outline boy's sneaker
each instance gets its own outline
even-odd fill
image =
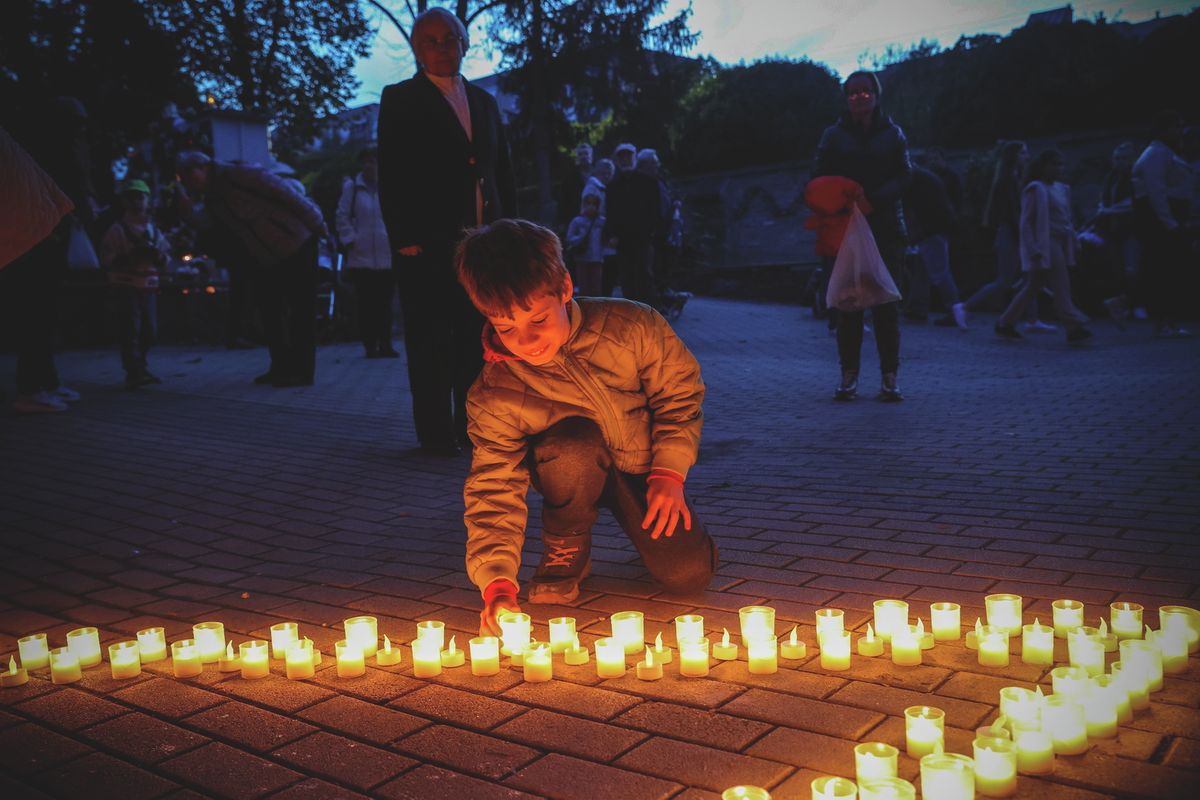
[[[544,533],[542,538],[544,549],[540,563],[530,583],[528,601],[532,604],[556,604],[573,602],[579,596],[579,583],[590,573],[590,549],[591,537],[590,533],[561,536]]]
[[[952,315],[956,325],[960,330],[968,330],[967,316],[967,312],[963,303],[957,303],[952,306]]]
[[[78,401],[81,397],[80,393],[61,384],[54,389],[49,391],[49,394],[62,401],[69,403]]]
[[[1022,326],[1022,332],[1029,334],[1034,334],[1038,333],[1053,334],[1058,330],[1057,326],[1036,319],[1031,321],[1025,322]]]
[[[12,405],[13,412],[27,414],[68,411],[68,405],[49,391],[40,391],[29,395],[19,394],[15,396]]]

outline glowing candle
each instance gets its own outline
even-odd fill
[[[1111,633],[1105,620],[1101,618],[1097,632],[1096,637],[1101,643],[1105,653],[1117,652],[1119,641],[1116,635]]]
[[[978,664],[985,666],[1009,666],[1009,637],[1006,630],[988,625],[983,627],[978,635]]]
[[[5,673],[0,673],[0,686],[11,688],[23,685],[28,682],[28,670],[23,666],[18,667],[16,657],[10,656],[10,660],[8,665],[8,669]]]
[[[1142,673],[1146,680],[1147,687],[1151,693],[1163,690],[1163,668],[1161,652],[1156,646],[1141,639],[1127,639],[1120,642],[1119,648],[1120,658],[1126,669],[1133,669]]]
[[[650,647],[647,646],[644,661],[639,662],[636,667],[636,674],[638,679],[648,681],[658,680],[662,678],[663,672],[662,665],[656,661]]]
[[[823,669],[835,671],[849,670],[851,657],[851,633],[845,630],[839,634],[828,634],[820,643],[820,664]]]
[[[626,670],[625,653],[623,643],[611,638],[600,638],[594,643],[596,658],[597,676],[601,678],[619,678],[624,676]]]
[[[165,659],[167,655],[167,648],[164,627],[153,627],[137,631],[141,662],[144,664],[159,661]]]
[[[1017,749],[1015,743],[1010,739],[998,737],[979,737],[974,740],[973,745],[975,786],[976,793],[989,797],[1009,797],[1015,793],[1017,782]]]
[[[1111,629],[1119,640],[1142,638],[1143,618],[1144,607],[1140,604],[1128,602],[1114,602],[1110,606]]]
[[[737,644],[731,642],[729,633],[727,629],[723,629],[723,634],[721,642],[712,645],[712,656],[719,660],[733,660],[737,658],[738,654],[738,648]]]
[[[271,657],[277,660],[285,660],[288,648],[299,639],[298,622],[283,622],[270,626],[271,648]],[[350,621],[346,620],[347,626]]]
[[[829,776],[825,776],[812,780],[811,785],[811,794],[812,800],[854,800],[857,795],[857,786],[854,782],[844,778]]]
[[[469,647],[471,658],[471,671],[474,676],[490,676],[498,674],[500,670],[499,638],[490,636],[472,638],[469,642]]]
[[[53,649],[49,650],[49,661],[52,683],[57,684],[66,684],[80,680],[82,676],[81,667],[77,656],[67,647]]]
[[[893,599],[882,599],[874,601],[874,626],[877,635],[886,642],[890,642],[894,630],[902,626],[908,626],[909,607],[907,602]]]
[[[1111,674],[1127,693],[1132,710],[1142,710],[1150,706],[1148,676],[1142,671],[1135,668],[1129,668],[1121,661],[1117,661],[1110,664]]]
[[[193,638],[199,651],[202,663],[215,663],[219,661],[222,654],[225,650],[225,636],[224,625],[220,622],[211,621],[199,623],[193,626]]]
[[[1023,597],[1013,594],[993,594],[985,596],[985,607],[988,626],[998,627],[1006,631],[1010,636],[1021,632],[1022,626]]]
[[[670,648],[663,645],[661,632],[656,635],[653,653],[655,663],[660,664],[670,663],[673,658],[672,651]]]
[[[590,659],[590,653],[588,649],[580,646],[578,636],[575,636],[571,647],[564,651],[564,660],[565,664],[573,666],[580,666],[588,663]]]
[[[312,643],[313,653],[313,663],[315,667],[322,663],[322,654],[320,648],[313,644]],[[303,641],[313,642],[306,636]]]
[[[289,645],[285,654],[285,666],[286,676],[290,681],[314,677],[313,653],[311,640],[296,641]]]
[[[1186,671],[1188,664],[1188,643],[1186,638],[1182,633],[1160,630],[1148,632],[1146,639],[1156,646],[1160,651],[1164,673],[1175,674]]]
[[[441,652],[440,657],[443,668],[454,668],[462,666],[465,662],[465,653],[461,650],[456,649],[456,636],[451,636],[447,649]],[[546,653],[548,658],[552,652],[547,644]]]
[[[981,619],[977,617],[975,624],[974,629],[968,632],[965,639],[965,648],[971,650],[978,650],[978,644],[981,637],[983,627]]]
[[[748,670],[749,674],[775,674],[778,669],[778,647],[777,640],[773,637],[768,638],[752,639],[747,646]]]
[[[1091,685],[1090,677],[1084,667],[1064,666],[1051,670],[1052,688],[1054,694],[1068,696],[1079,702],[1083,702],[1083,694]]]
[[[1041,710],[1042,700],[1041,696],[1033,691],[1020,687],[1005,687],[1000,690],[1000,712],[1005,718],[1014,732],[1024,730],[1038,730],[1041,726]]]
[[[422,640],[427,639],[435,641],[439,652],[445,647],[445,626],[444,622],[436,620],[424,620],[417,623],[417,638]]]
[[[511,656],[515,652],[522,652],[531,639],[531,619],[529,615],[521,612],[506,612],[499,615],[497,619],[501,629],[501,654]]]
[[[1022,646],[1021,659],[1023,663],[1033,665],[1050,665],[1054,663],[1054,628],[1040,624],[1040,620],[1036,618],[1032,624],[1022,626]]]
[[[1120,681],[1117,675],[1108,674],[1098,676],[1092,679],[1093,684],[1098,690],[1107,691],[1108,695],[1101,695],[1101,699],[1107,698],[1113,704],[1117,719],[1117,725],[1126,724],[1132,720],[1132,708],[1128,691]],[[1088,713],[1085,708],[1085,718]]]
[[[992,723],[977,728],[975,732],[976,738],[1000,738],[1011,739],[1012,735],[1007,726],[1007,719],[1002,715]]]
[[[1099,638],[1099,633],[1098,629],[1085,626],[1081,626],[1069,632],[1067,638],[1069,663],[1074,667],[1078,667],[1086,670],[1088,675],[1098,675],[1104,673],[1105,664],[1104,647]]]
[[[612,637],[621,643],[626,654],[640,653],[645,646],[644,627],[644,616],[642,612],[636,611],[624,611],[611,615],[610,620]]]
[[[1052,605],[1053,613],[1053,623],[1056,638],[1065,639],[1069,631],[1084,625],[1084,604],[1079,601],[1067,599],[1054,600]]]
[[[1169,632],[1178,632],[1184,635],[1187,640],[1189,653],[1196,653],[1200,648],[1200,610],[1188,607],[1173,605],[1159,606],[1159,619],[1160,629]]]
[[[945,712],[937,708],[926,706],[913,706],[905,709],[906,753],[913,758],[919,758],[944,749]]]
[[[876,657],[882,654],[884,650],[883,640],[875,636],[874,630],[872,625],[868,622],[866,635],[858,641],[857,647],[857,651],[859,655],[867,657]]]
[[[540,644],[534,648],[525,652],[523,660],[523,677],[526,682],[546,682],[551,680],[553,676],[553,670],[552,653],[548,644]]]
[[[1017,730],[1014,741],[1017,748],[1017,769],[1020,774],[1046,774],[1053,771],[1055,754],[1051,735],[1039,729],[1037,730]]]
[[[751,639],[775,637],[775,610],[769,607],[761,606],[747,606],[739,609],[739,614],[741,629],[742,644],[746,645]]]
[[[927,650],[932,649],[935,645],[935,638],[931,631],[926,629],[921,618],[918,618],[916,624],[910,627],[914,636],[916,637],[922,650]]]
[[[934,753],[922,757],[920,761],[921,789],[922,797],[940,800],[973,800],[975,796],[975,781],[973,760],[969,757],[954,753]]]
[[[859,800],[916,800],[916,789],[912,783],[899,777],[889,777],[887,778],[878,778],[859,781]]]
[[[1089,739],[1111,738],[1116,736],[1119,722],[1118,706],[1120,701],[1120,694],[1125,694],[1119,687],[1109,683],[1101,684],[1089,678],[1089,685],[1081,695],[1080,702],[1083,708],[1087,735]]]
[[[383,646],[375,652],[376,665],[381,667],[388,666],[393,666],[402,662],[402,651],[400,647],[394,646],[389,637],[385,633],[383,636]]]
[[[898,775],[898,748],[882,742],[868,742],[857,745],[854,749],[856,770],[856,779],[860,784],[865,780],[881,778],[894,777]]]
[[[232,641],[228,641],[224,652],[218,662],[218,667],[220,672],[235,672],[240,671],[241,666],[239,656],[235,654],[234,645]]]
[[[136,677],[141,674],[141,664],[139,646],[136,641],[123,641],[109,646],[108,651],[112,679],[127,679]]]
[[[549,619],[549,641],[552,652],[558,653],[567,650],[575,640],[576,632],[576,619],[571,617],[559,617]]]
[[[721,796],[721,800],[771,800],[771,796],[768,791],[759,787],[745,785],[738,785],[725,790]]]
[[[270,673],[269,650],[269,642],[262,640],[252,640],[239,644],[239,656],[241,676],[244,679],[258,679],[266,677]],[[341,674],[339,666],[339,675]]]
[[[22,667],[27,670],[32,670],[46,668],[49,664],[49,650],[47,633],[38,633],[18,639],[18,648]]]
[[[1087,731],[1083,707],[1072,697],[1056,694],[1045,698],[1043,706],[1043,730],[1050,734],[1056,754],[1077,754],[1085,752],[1088,748]]]
[[[788,640],[782,643],[780,647],[782,657],[789,660],[798,660],[806,657],[806,644],[798,639],[798,626],[793,626]]]
[[[684,641],[694,641],[705,638],[704,629],[704,620],[702,615],[689,614],[675,617],[675,622],[677,646]]]
[[[510,657],[510,665],[514,668],[523,666],[525,655],[535,649],[543,643],[531,639],[521,650],[514,649]],[[544,643],[547,647],[549,643]]]
[[[66,635],[67,646],[76,656],[82,669],[100,664],[102,660],[102,655],[98,633],[96,627],[84,627],[69,631]]]
[[[344,628],[346,637],[345,641],[357,644],[362,650],[364,659],[375,654],[378,648],[378,629],[377,618],[372,616],[358,616],[344,620]]]
[[[203,668],[199,650],[194,639],[185,639],[171,643],[172,665],[173,673],[176,678],[183,678],[194,677],[202,674]]]
[[[826,632],[839,633],[844,630],[844,612],[842,609],[830,608],[822,608],[815,611],[816,629],[817,637],[819,642],[822,635]]]
[[[950,602],[939,602],[931,604],[931,624],[934,637],[936,641],[954,641],[961,638],[961,608],[959,604]]]
[[[709,639],[705,638],[698,641],[685,641],[680,644],[680,675],[687,677],[703,677],[709,674]]]
[[[411,643],[413,664],[413,676],[419,678],[428,678],[439,675],[442,671],[440,643],[433,637],[425,639],[419,638]]]
[[[891,659],[894,664],[902,666],[914,666],[922,664],[922,653],[919,640],[910,626],[906,624],[893,628],[891,643]]]

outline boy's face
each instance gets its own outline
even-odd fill
[[[567,340],[570,332],[570,322],[567,311],[567,304],[573,296],[573,286],[569,277],[565,279],[562,294],[541,294],[532,301],[529,309],[515,308],[508,316],[488,318],[504,346],[515,356],[532,365],[539,366],[549,363]]]

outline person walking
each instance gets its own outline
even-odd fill
[[[921,265],[921,287],[911,286],[910,304],[915,298],[916,308],[928,309],[930,286],[936,288],[948,313],[933,324],[943,327],[957,327],[962,330],[967,330],[966,314],[950,266],[950,238],[956,227],[955,216],[945,184],[937,174],[923,166],[915,166],[904,199],[905,221],[910,241],[916,249]]]
[[[392,345],[392,302],[395,289],[390,246],[379,200],[378,150],[372,146],[359,151],[360,173],[345,182],[337,207],[336,220],[339,239],[346,252],[345,268],[357,296],[360,332],[367,358],[393,358],[398,356]]]

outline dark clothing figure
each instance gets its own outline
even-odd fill
[[[949,236],[955,229],[955,214],[945,184],[933,171],[915,166],[903,198],[904,217],[910,242],[917,243],[933,235]]]
[[[655,246],[659,237],[664,235],[669,202],[662,182],[655,177],[636,170],[630,170],[618,174],[607,187],[605,238],[616,238],[620,285],[625,298],[653,305],[656,296],[654,276]]]
[[[404,318],[405,343],[416,433],[422,448],[447,452],[467,443],[466,395],[482,364],[481,333],[484,321],[456,280],[453,262],[454,249],[462,230],[515,213],[516,197],[509,152],[496,102],[489,93],[459,78],[469,111],[469,132],[439,85],[424,73],[384,89],[378,122],[380,203],[392,251]]]
[[[937,324],[958,324],[956,316],[965,328],[965,318],[960,309],[953,308],[959,303],[959,293],[950,267],[949,254],[950,239],[956,228],[955,213],[944,183],[932,170],[915,167],[904,195],[904,216],[910,242],[917,248],[916,264],[908,290],[908,314],[923,318],[930,308],[930,285],[936,288],[946,309],[954,313]]]

